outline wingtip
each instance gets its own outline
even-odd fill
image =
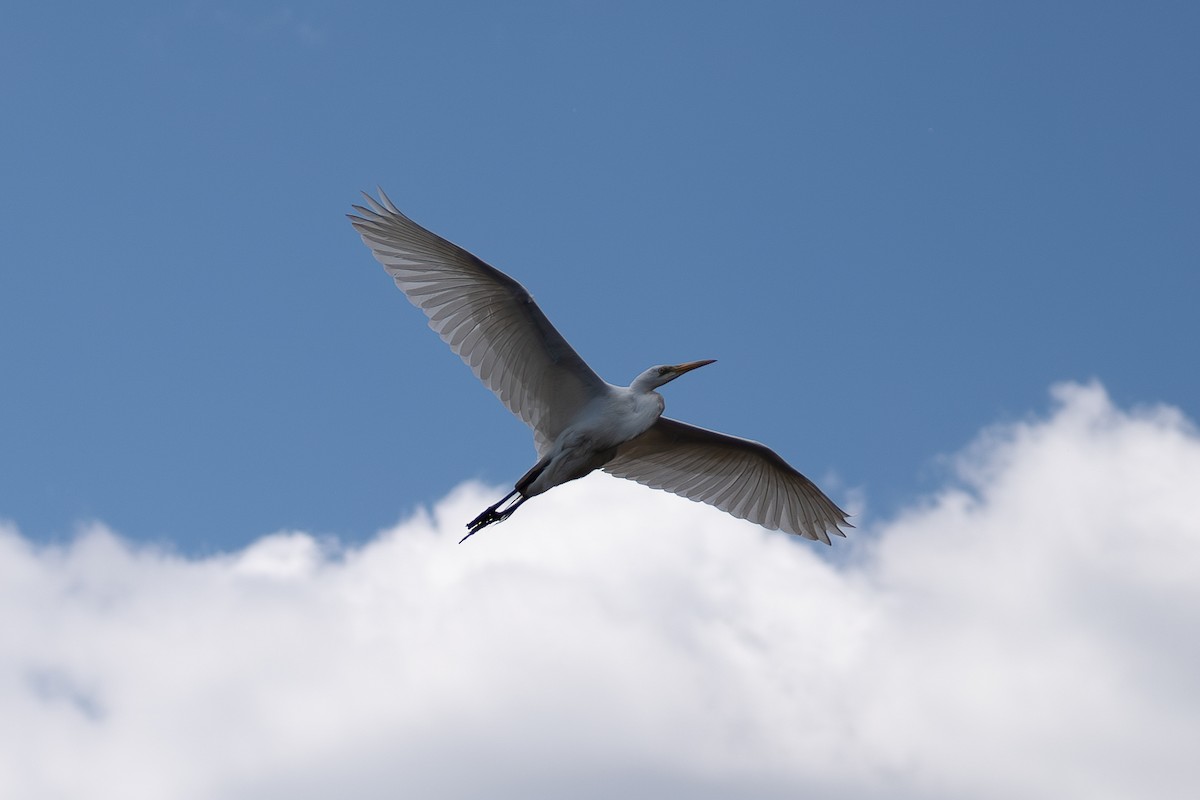
[[[371,212],[377,215],[386,215],[389,213],[387,208],[376,199],[366,192],[362,193],[371,211]]]
[[[399,210],[386,194],[382,187],[377,185],[377,190],[380,200],[387,209],[392,212],[397,214],[401,213]]]
[[[390,199],[381,186],[376,186],[378,198],[365,191],[360,192],[366,203],[366,208],[358,204],[352,205],[355,209],[372,215],[385,217],[392,216],[406,217]]]

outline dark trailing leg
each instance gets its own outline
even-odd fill
[[[530,469],[516,484],[514,490],[495,504],[486,509],[467,525],[469,533],[460,540],[460,544],[468,538],[490,524],[501,522],[508,518],[528,497],[523,493],[543,471],[551,459],[547,457]],[[501,510],[504,505],[514,497],[518,498],[511,505]]]
[[[519,490],[515,489],[497,503],[489,507],[467,525],[469,533],[460,540],[461,543],[488,525],[500,522],[508,518],[527,498],[520,494]],[[516,501],[501,511],[501,507],[513,497],[517,497]]]

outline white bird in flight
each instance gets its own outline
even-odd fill
[[[522,285],[463,249],[416,224],[397,209],[380,188],[378,201],[364,193],[368,207],[354,206],[359,215],[348,215],[356,231],[411,302],[427,314],[431,326],[513,413],[532,429],[538,460],[506,496],[470,521],[465,539],[492,523],[503,521],[528,499],[597,469],[708,504],[771,530],[780,530],[830,544],[829,534],[845,536],[838,526],[850,527],[846,514],[812,482],[764,445],[663,417],[664,399],[655,389],[713,360],[650,367],[626,387],[611,385],[600,378],[556,330]]]

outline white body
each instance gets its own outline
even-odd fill
[[[556,439],[544,458],[550,459],[542,471],[522,492],[529,498],[563,483],[582,477],[601,467],[614,457],[619,446],[641,435],[651,428],[665,410],[665,400],[656,392],[609,385],[608,392],[593,399]]]

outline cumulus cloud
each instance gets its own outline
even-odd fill
[[[493,488],[465,484],[433,508],[357,548],[290,532],[270,536],[237,553],[197,559],[131,544],[99,525],[64,546],[33,545],[10,526],[0,531],[0,796],[122,798],[517,797],[1186,797],[1200,784],[1194,744],[1200,740],[1200,528],[1194,503],[1200,480],[1200,439],[1182,415],[1170,408],[1116,409],[1098,384],[1056,386],[1049,416],[989,429],[958,457],[953,484],[902,513],[834,544],[853,553],[834,564],[813,544],[756,528],[699,505],[598,475],[531,501],[514,519],[459,546],[462,524],[497,495]]]

